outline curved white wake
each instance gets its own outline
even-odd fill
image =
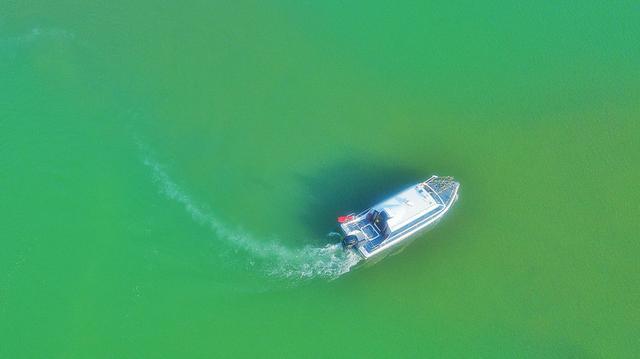
[[[147,157],[143,159],[143,163],[152,170],[153,180],[158,186],[160,191],[169,198],[183,205],[185,209],[192,217],[199,224],[208,226],[218,238],[236,249],[246,252],[252,259],[252,265],[257,258],[263,267],[259,268],[268,275],[281,278],[304,279],[319,277],[334,279],[347,272],[360,261],[360,257],[350,252],[346,252],[337,244],[330,244],[323,247],[308,246],[295,249],[289,248],[277,242],[264,242],[256,239],[241,229],[231,229],[218,220],[215,216],[203,207],[197,205],[171,178],[159,163]]]
[[[30,31],[12,36],[4,37],[0,38],[0,64],[6,61],[11,65],[20,52],[23,51],[39,41],[46,40],[53,40],[72,41],[77,42],[75,34],[62,29],[33,27]]]

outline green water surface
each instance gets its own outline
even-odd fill
[[[8,1],[0,5],[0,358],[295,358],[374,357],[455,358],[633,358],[640,352],[640,224],[640,6],[637,1],[433,2],[259,1]],[[353,260],[331,245],[336,216],[361,209],[397,189],[435,174],[451,175],[461,182],[460,199],[444,220],[401,253],[369,267],[353,270]]]

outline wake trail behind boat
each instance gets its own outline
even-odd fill
[[[323,247],[309,246],[298,248],[290,248],[276,241],[265,242],[255,238],[240,228],[231,228],[223,223],[204,207],[199,205],[181,188],[171,179],[161,164],[148,156],[143,159],[144,165],[151,169],[153,178],[161,193],[170,199],[180,203],[196,222],[210,228],[217,238],[233,248],[247,253],[251,258],[250,263],[258,268],[268,276],[287,279],[309,279],[319,277],[329,279],[334,279],[347,272],[359,262],[360,258],[352,252],[347,252],[342,249],[340,244],[329,244]]]

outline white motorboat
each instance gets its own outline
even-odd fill
[[[351,214],[339,217],[340,227],[344,234],[342,244],[345,249],[353,251],[366,259],[385,253],[390,249],[399,245],[432,225],[445,215],[458,198],[459,183],[451,177],[433,176],[427,180],[412,186],[372,207],[358,214]]]

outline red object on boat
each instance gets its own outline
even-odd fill
[[[352,220],[354,217],[352,215],[348,215],[346,216],[339,216],[337,220],[338,220],[339,223],[343,223]]]

